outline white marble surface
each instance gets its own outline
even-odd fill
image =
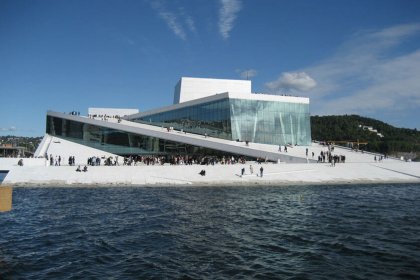
[[[260,165],[253,163],[229,165],[219,165],[209,166],[203,165],[181,166],[148,166],[144,165],[136,166],[100,166],[88,167],[88,172],[76,172],[76,166],[48,166],[26,165],[22,167],[12,166],[3,183],[15,186],[69,186],[76,185],[85,186],[96,185],[100,186],[151,185],[251,185],[267,184],[282,185],[286,184],[339,183],[365,183],[370,182],[374,183],[389,182],[420,182],[420,163],[385,161],[381,163],[353,163],[337,164],[333,167],[326,163],[312,164],[280,164],[264,163]],[[264,169],[263,177],[257,176],[261,165]],[[239,176],[242,168],[246,168],[244,177]],[[203,168],[206,172],[206,177],[198,174]],[[250,173],[249,164],[253,165],[254,173]]]
[[[386,182],[420,182],[420,163],[403,161],[395,159],[385,159],[381,162],[374,162],[375,155],[353,151],[335,146],[334,154],[346,156],[346,163],[339,163],[334,167],[327,163],[278,163],[264,163],[259,165],[254,162],[243,164],[206,166],[200,165],[184,166],[157,165],[121,166],[88,166],[88,172],[75,172],[77,165],[85,166],[88,157],[95,156],[113,156],[107,153],[86,147],[82,148],[78,145],[68,141],[53,138],[49,144],[48,150],[54,157],[59,155],[63,158],[61,166],[50,166],[44,158],[25,158],[23,167],[17,165],[18,158],[0,158],[0,170],[10,170],[3,183],[18,186],[88,186],[92,185],[103,186],[114,185],[118,186],[133,185],[242,185],[274,184],[278,185],[289,184],[335,183]],[[320,151],[326,151],[327,147],[316,144],[309,147],[297,146],[288,148],[288,154],[296,156],[305,157],[306,148],[308,148],[310,159],[313,150],[316,159]],[[258,146],[262,150],[278,150],[277,146],[251,143],[254,147]],[[69,155],[76,155],[76,166],[66,166]],[[256,175],[262,165],[264,169],[264,176],[260,177]],[[242,168],[246,168],[244,177],[239,176]],[[198,175],[202,169],[206,170],[206,176]],[[251,175],[249,167],[251,163],[255,172]],[[245,145],[243,142],[236,145]],[[73,154],[76,149],[78,154]],[[118,157],[121,164],[122,158]]]

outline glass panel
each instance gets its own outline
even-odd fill
[[[247,140],[252,142],[256,142],[279,145],[292,144],[305,145],[309,145],[311,141],[310,132],[310,124],[309,105],[305,104],[282,102],[254,100],[234,99],[229,99],[225,99],[196,105],[183,108],[176,111],[159,113],[158,121],[152,124],[159,125],[165,123],[172,126],[177,130],[182,130],[193,133],[202,134],[206,133],[215,137],[233,140],[239,139],[243,141]],[[145,122],[154,115],[142,117],[138,122]],[[59,125],[54,125],[54,128],[50,122],[49,127],[58,129]]]

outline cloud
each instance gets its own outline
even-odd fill
[[[184,19],[184,22],[189,31],[193,33],[196,33],[196,30],[195,23],[192,17],[189,15],[187,13],[183,7],[180,7],[179,9],[179,13],[180,17]]]
[[[255,69],[251,69],[245,70],[237,69],[236,72],[239,73],[241,78],[244,79],[249,79],[256,76],[257,75],[257,71]]]
[[[162,1],[152,1],[151,4],[152,8],[158,13],[159,17],[163,19],[171,30],[172,30],[175,35],[185,41],[187,36],[183,26],[179,20],[177,15],[167,9]],[[194,28],[194,22],[189,22],[190,26],[189,27],[193,26]],[[192,19],[189,20],[192,21]]]
[[[350,90],[342,89],[349,92],[346,95],[329,98],[329,100],[325,98],[324,107],[319,108],[326,112],[336,113],[343,112],[365,114],[372,114],[379,111],[385,111],[397,113],[407,111],[416,112],[420,105],[420,86],[418,80],[418,73],[420,73],[420,49],[411,53],[388,59],[384,61],[377,61],[371,65],[371,69],[362,73],[363,77],[357,77],[354,82],[359,82],[362,86],[356,87],[352,84]],[[341,87],[335,86],[339,89]]]
[[[407,121],[411,113],[412,123],[419,119],[420,93],[419,75],[420,71],[420,47],[412,42],[420,39],[420,23],[393,26],[379,30],[366,30],[353,35],[349,40],[345,42],[327,59],[307,68],[303,68],[298,71],[306,74],[316,81],[316,86],[308,91],[311,101],[311,113],[320,115],[337,114],[356,114],[374,116],[388,116],[389,122],[396,116],[407,115]],[[266,83],[268,88],[275,88],[291,84],[297,88],[304,79],[295,79],[298,83],[293,83],[293,75],[288,76],[283,73],[278,80]]]
[[[418,73],[420,73],[420,48],[409,51],[402,51],[405,40],[414,37],[420,37],[420,23],[394,26],[377,31],[365,32],[356,36],[350,41],[345,43],[334,56],[314,67],[307,69],[323,86],[313,92],[313,97],[320,100],[323,105],[316,109],[319,111],[335,113],[340,112],[366,114],[372,114],[379,111],[398,111],[411,110],[415,104],[420,104],[420,87],[418,83]]]
[[[190,16],[186,16],[185,21],[186,24],[190,31],[194,33],[196,32],[195,22],[194,21]]]
[[[8,128],[0,128],[0,131],[16,131],[16,127],[12,126]]]
[[[316,81],[312,78],[305,72],[283,72],[277,80],[267,83],[266,82],[266,87],[273,91],[307,91],[313,88],[317,85]]]
[[[186,40],[189,33],[197,33],[196,25],[194,20],[186,11],[185,7],[175,7],[169,10],[168,5],[176,5],[177,2],[173,1],[157,0],[151,0],[150,4],[152,8],[157,14],[166,24],[173,33],[182,40]],[[230,37],[230,33],[234,26],[234,23],[237,17],[238,12],[241,10],[242,6],[241,0],[219,0],[220,2],[219,16],[218,25],[220,34],[224,39],[228,39]]]
[[[230,31],[233,29],[235,18],[236,20],[237,14],[241,9],[241,2],[238,0],[220,0],[221,6],[221,7],[219,11],[219,30],[221,34],[224,39],[228,39],[230,36]]]

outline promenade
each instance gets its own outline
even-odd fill
[[[371,162],[343,163],[337,164],[333,167],[327,163],[291,164],[281,164],[248,162],[244,164],[224,165],[181,165],[147,166],[143,165],[137,166],[89,166],[87,172],[76,172],[76,166],[45,166],[27,165],[22,167],[13,165],[3,183],[14,186],[52,186],[56,187],[77,186],[175,186],[180,185],[191,186],[242,185],[246,186],[261,185],[325,184],[343,183],[348,184],[397,182],[399,183],[420,182],[420,163],[385,160],[379,163]],[[205,177],[199,174],[201,170],[207,171]],[[263,177],[260,176],[260,167],[263,167]],[[241,176],[241,169],[245,168],[245,174]],[[251,175],[250,164],[254,169]]]
[[[115,155],[89,148],[61,139],[52,137],[48,141],[48,150],[54,157],[61,156],[62,160],[61,166],[50,166],[48,161],[43,158],[23,158],[23,166],[18,165],[19,158],[0,158],[0,169],[9,171],[2,184],[15,186],[52,186],[56,187],[77,186],[175,186],[184,185],[189,186],[242,185],[246,186],[259,185],[323,184],[343,183],[348,184],[397,182],[401,183],[420,182],[420,162],[407,162],[393,158],[387,158],[380,161],[374,161],[381,157],[376,154],[357,152],[353,150],[336,146],[332,154],[345,156],[345,163],[337,163],[333,167],[329,162],[315,163],[319,154],[328,150],[328,147],[315,143],[308,147],[302,146],[289,147],[287,152],[278,152],[278,146],[251,143],[249,144],[265,152],[284,154],[303,159],[304,163],[276,163],[268,162],[259,164],[253,161],[249,161],[245,163],[206,165],[171,165],[167,163],[163,165],[146,165],[142,163],[134,166],[123,165],[123,158],[119,157],[119,166],[104,166],[102,161],[102,166],[88,166],[88,172],[75,172],[78,165],[82,168],[87,164],[87,158],[94,156],[104,158]],[[79,153],[75,160],[75,166],[67,166],[67,159],[76,149]],[[261,166],[263,170],[263,177],[259,176]],[[198,174],[205,169],[205,176]],[[306,149],[308,149],[308,161],[306,161]],[[245,145],[245,143],[233,143],[239,145]],[[243,168],[244,175],[240,176]],[[251,173],[250,166],[254,171]]]

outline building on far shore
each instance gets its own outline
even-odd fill
[[[4,145],[0,145],[0,157],[23,157],[30,156],[33,154],[29,152],[28,152],[26,147],[18,146],[14,146],[10,144],[6,144]]]
[[[309,98],[252,93],[251,88],[251,81],[243,80],[209,79],[182,77],[175,87],[173,105],[139,113],[137,109],[90,108],[88,116],[81,116],[77,114],[64,114],[51,111],[47,111],[46,136],[55,137],[105,152],[121,156],[138,155],[158,155],[167,156],[178,154],[218,155],[222,154],[241,155],[249,157],[259,157],[263,154],[256,147],[249,148],[255,143],[279,146],[292,145],[307,146],[311,144]],[[43,156],[48,153],[49,142],[44,140],[34,156]],[[276,160],[274,154],[265,154],[265,158]],[[238,143],[246,143],[246,145],[238,145]]]

